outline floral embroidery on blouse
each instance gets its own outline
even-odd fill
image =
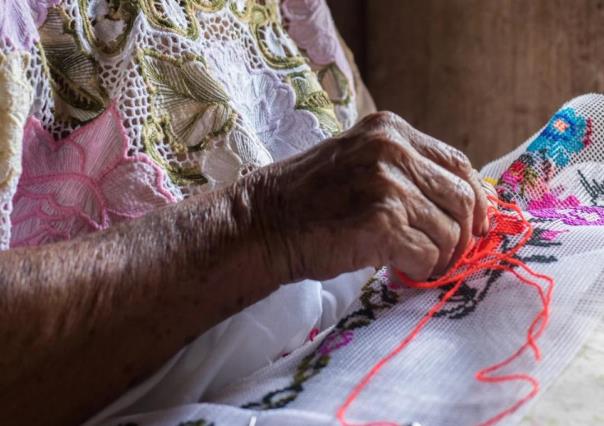
[[[142,216],[150,211],[175,201],[174,197],[163,187],[163,172],[146,156],[141,154],[133,156],[127,154],[128,144],[117,109],[113,106],[96,119],[72,133],[69,137],[61,141],[55,141],[36,118],[30,118],[26,124],[23,146],[23,171],[14,200],[11,247],[28,246],[69,239],[83,233],[104,229],[117,222]]]
[[[93,143],[79,140],[89,125],[96,126],[106,121],[108,108],[121,117],[128,144],[120,137],[112,141],[122,159],[126,145],[131,159],[147,158],[137,166],[144,171],[139,180],[150,183],[160,170],[166,173],[165,189],[178,199],[227,185],[254,169],[272,162],[275,155],[288,156],[299,152],[340,131],[342,127],[323,83],[351,79],[350,66],[339,43],[337,32],[324,2],[306,1],[294,6],[296,16],[328,24],[325,35],[333,42],[322,47],[314,46],[303,52],[286,32],[278,0],[135,0],[131,1],[95,0],[7,0],[0,11],[0,49],[4,52],[27,47],[32,58],[24,76],[28,84],[36,88],[36,96],[28,113],[37,119],[27,124],[28,137],[40,139],[39,144],[27,143],[23,166],[36,165],[23,176],[13,213],[6,210],[4,220],[8,230],[14,221],[13,236],[3,239],[14,246],[60,240],[107,226],[122,217],[126,217],[133,201],[126,198],[104,205],[107,182],[98,176],[89,177],[95,183],[76,190],[74,181],[67,185],[65,197],[49,184],[45,186],[33,178],[62,166],[69,174],[82,171],[69,169],[70,163],[59,164],[60,152],[80,151],[98,163],[116,160]],[[154,182],[154,204],[160,205],[170,198]],[[42,153],[55,160],[43,166],[33,159]],[[97,194],[86,203],[77,198],[90,193]],[[18,178],[14,180],[13,190],[2,195],[12,199]],[[305,56],[311,51],[319,67]],[[322,26],[308,21],[299,25]],[[93,158],[99,151],[107,157]],[[34,204],[38,210],[26,213]]]
[[[553,159],[557,166],[563,167],[568,164],[572,155],[579,152],[590,143],[592,130],[591,119],[586,119],[577,115],[575,111],[571,108],[564,108],[555,114],[541,133],[527,148],[527,152],[533,152],[544,151],[547,157]]]
[[[39,27],[43,24],[47,17],[48,9],[59,4],[63,0],[27,0],[26,3],[28,3],[31,11],[32,17],[37,27]]]
[[[208,146],[210,141],[227,134],[233,129],[237,116],[229,104],[230,99],[218,81],[210,76],[203,58],[199,57],[175,58],[148,50],[138,52],[137,58],[150,94],[151,105],[149,117],[145,127],[145,142],[146,150],[153,159],[165,169],[172,180],[178,183],[205,184],[209,179],[196,168],[187,170],[166,160],[159,150],[157,145],[163,142],[167,144],[175,155],[183,158],[188,154],[203,151]]]
[[[99,66],[94,57],[83,49],[82,43],[75,29],[75,22],[62,8],[54,7],[49,9],[47,18],[40,29],[40,42],[44,52],[44,58],[53,94],[55,120],[76,124],[84,123],[100,115],[110,103],[108,94],[102,85],[99,76]]]

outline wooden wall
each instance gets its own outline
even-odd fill
[[[355,51],[367,84],[379,107],[397,112],[418,128],[464,150],[478,166],[507,152],[540,128],[548,118],[564,101],[581,94],[596,91],[604,92],[604,0],[330,0],[334,15],[343,34]]]

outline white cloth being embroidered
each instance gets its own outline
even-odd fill
[[[180,397],[203,382],[204,373],[212,375],[219,369],[241,364],[247,352],[239,352],[239,359],[217,357],[211,366],[194,374],[182,366],[199,365],[200,353],[221,331],[252,313],[259,318],[290,318],[281,312],[288,299],[278,294],[232,318],[188,347],[168,368],[142,387],[153,397],[143,397],[133,406],[140,414],[120,418],[121,422],[154,425],[196,420],[245,426],[255,417],[261,425],[340,425],[334,416],[355,383],[408,333],[440,296],[439,291],[391,290],[390,284],[397,281],[384,269],[364,288],[363,293],[340,318],[340,323],[276,362],[268,362],[252,374],[207,390],[199,404],[194,397],[175,405],[168,388]],[[554,277],[556,284],[549,327],[539,342],[544,358],[538,363],[527,353],[506,369],[506,373],[530,373],[546,390],[568,364],[570,373],[587,369],[581,357],[571,364],[588,336],[598,330],[585,349],[590,351],[602,336],[597,327],[604,308],[603,264],[600,260],[604,254],[604,210],[598,207],[604,196],[595,191],[597,183],[604,181],[604,172],[598,160],[604,140],[604,95],[591,95],[576,99],[561,109],[542,131],[504,158],[485,167],[483,177],[499,179],[501,193],[514,188],[513,198],[535,221],[535,237],[518,255],[537,272]],[[491,385],[476,381],[474,374],[510,355],[522,344],[527,328],[541,306],[535,288],[524,285],[508,272],[490,282],[489,276],[477,276],[468,281],[466,291],[444,308],[445,315],[434,319],[406,351],[397,357],[360,396],[346,416],[353,424],[389,420],[392,424],[459,425],[481,424],[506,409],[531,390],[522,382]],[[551,416],[577,424],[598,424],[598,405],[583,413],[543,412],[562,398],[557,390],[578,377],[565,375],[532,409],[528,403],[499,424],[538,422]],[[530,170],[542,175],[543,166],[558,161],[563,164],[553,173],[544,173],[540,183],[530,185],[522,180]],[[559,129],[575,131],[561,146],[549,131]],[[262,337],[263,325],[253,324],[249,328],[241,323],[237,330]],[[221,344],[240,345],[244,339],[223,334]],[[597,379],[585,383],[594,394],[602,390]],[[334,288],[348,285],[349,276],[333,280]],[[300,286],[305,298],[312,282],[293,285]],[[587,374],[599,374],[592,363]],[[547,150],[536,149],[546,142]],[[519,167],[531,163],[533,169]],[[542,157],[543,163],[532,162]],[[133,413],[128,408],[122,414]],[[117,424],[112,420],[103,424]]]

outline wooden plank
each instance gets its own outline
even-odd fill
[[[355,59],[360,70],[361,74],[365,75],[366,53],[365,45],[367,40],[366,33],[366,26],[367,22],[365,13],[367,4],[366,0],[328,0],[327,2],[332,12],[332,15],[340,33],[348,45],[355,55]]]
[[[477,167],[507,152],[540,128],[554,111],[566,100],[584,93],[604,90],[604,2],[599,0],[388,0],[367,0],[366,79],[379,107],[397,112],[417,127],[466,151]]]

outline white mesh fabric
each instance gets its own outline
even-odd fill
[[[604,130],[604,96],[599,94],[589,94],[574,99],[561,107],[561,111],[571,107],[578,115],[589,118],[592,124],[593,144],[586,149],[580,151],[570,160],[570,164],[558,172],[556,178],[546,188],[554,188],[558,186],[558,181],[567,188],[565,193],[571,193],[581,200],[583,204],[593,205],[591,197],[579,179],[569,178],[575,173],[578,167],[585,168],[588,175],[594,174],[594,178],[602,177],[601,165],[604,160],[604,145],[601,141]],[[513,151],[501,158],[485,166],[481,172],[481,176],[498,178],[521,154],[525,153],[527,147],[540,135],[539,131],[528,140]],[[528,191],[526,195],[516,194],[513,199],[523,207],[527,207],[528,201],[538,198],[544,193],[541,189],[536,191]],[[604,194],[601,200],[604,204]],[[595,205],[602,204],[598,201]]]

